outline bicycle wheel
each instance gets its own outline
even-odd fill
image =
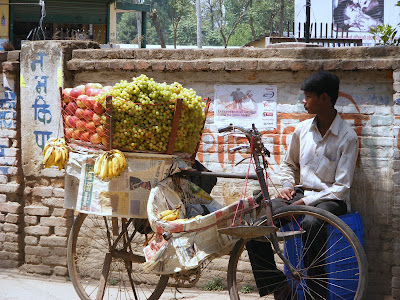
[[[238,300],[243,292],[251,290],[260,291],[260,297],[274,294],[281,299],[364,299],[367,285],[367,260],[361,244],[354,232],[341,220],[336,216],[326,211],[312,207],[302,206],[289,206],[276,211],[273,216],[274,224],[282,229],[277,233],[279,249],[283,255],[289,262],[293,271],[292,273],[275,251],[265,251],[261,256],[260,249],[271,247],[269,240],[265,238],[259,239],[238,241],[231,254],[228,270],[228,287],[231,299]],[[325,241],[310,261],[308,252],[316,241],[315,232],[325,232]],[[318,226],[306,231],[301,228],[304,217],[314,217],[318,219]],[[267,253],[275,260],[276,268],[271,267],[265,270]],[[264,217],[255,226],[262,226],[267,222]],[[253,276],[250,260],[251,258],[255,272]],[[257,276],[258,289],[254,276]],[[318,275],[314,274],[318,269]],[[257,252],[252,250],[258,248]]]
[[[72,282],[77,293],[81,299],[158,299],[164,291],[169,277],[146,273],[142,268],[142,264],[145,260],[142,251],[145,236],[136,231],[133,225],[134,219],[126,219],[84,214],[80,213],[76,218],[69,236],[67,254],[69,273]]]

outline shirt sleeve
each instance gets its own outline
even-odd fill
[[[284,161],[281,166],[281,183],[283,188],[289,188],[294,189],[295,181],[299,174],[299,162],[300,144],[299,133],[296,129],[292,136],[290,144],[286,153]]]
[[[349,193],[353,178],[354,174],[355,167],[358,154],[358,136],[344,142],[343,150],[338,163],[335,174],[335,181],[330,187],[312,195],[302,198],[306,205],[314,205],[318,202],[335,199],[338,200],[344,200]]]

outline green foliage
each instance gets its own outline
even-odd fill
[[[226,288],[225,287],[223,283],[223,280],[220,278],[214,278],[214,279],[210,281],[206,284],[203,286],[203,290],[210,291],[222,291]]]
[[[275,33],[279,31],[281,0],[201,0],[202,12],[202,45],[207,46],[242,46],[258,38],[271,34],[271,27]],[[174,27],[176,31],[176,40],[178,45],[197,45],[197,26],[195,8],[195,0],[144,0],[144,4],[149,4],[152,10],[155,8],[166,45],[171,45],[174,41]],[[137,38],[137,22],[135,18],[136,13],[118,13],[117,18],[117,43],[131,43]],[[287,31],[287,23],[292,24],[294,17],[294,0],[284,0],[284,13],[283,17],[284,31]],[[146,38],[148,44],[161,44],[150,17],[147,17],[147,31]],[[130,1],[126,0],[116,0],[120,1]]]
[[[241,291],[244,295],[245,294],[251,293],[255,291],[255,288],[253,286],[249,285],[243,285]]]
[[[371,27],[369,31],[373,36],[373,38],[376,42],[377,45],[391,45],[398,46],[400,43],[400,39],[396,37],[397,33],[397,29],[392,27],[391,25],[383,24],[384,25],[379,25],[375,27]]]

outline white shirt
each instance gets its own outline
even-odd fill
[[[283,187],[289,187],[293,189],[295,185],[302,187],[305,191],[303,200],[305,204],[313,206],[325,200],[343,200],[347,202],[348,209],[350,209],[350,189],[353,178],[356,161],[358,153],[358,137],[354,131],[337,113],[335,118],[325,135],[322,137],[317,127],[317,122],[316,118],[306,120],[298,124],[293,134],[291,142],[284,161],[281,167],[281,178]]]

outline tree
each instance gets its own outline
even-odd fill
[[[176,50],[176,39],[178,27],[180,22],[182,18],[183,17],[193,12],[194,8],[194,4],[192,0],[169,0],[169,4],[171,7],[172,11],[171,16],[171,20],[173,32],[173,37],[174,47]]]

